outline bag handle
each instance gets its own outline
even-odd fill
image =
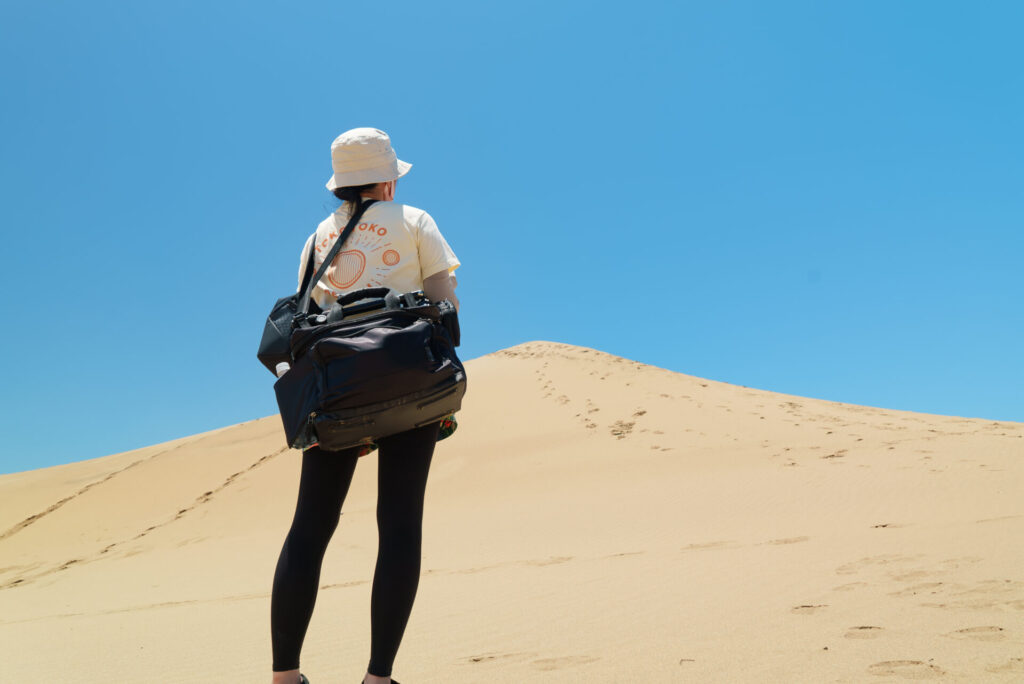
[[[361,217],[370,206],[378,201],[374,199],[367,199],[362,204],[359,210],[353,213],[344,230],[326,256],[323,262],[309,283],[305,287],[297,308],[296,317],[301,317],[308,314],[311,295],[315,286],[322,278],[345,242],[354,230]],[[311,251],[307,266],[307,272],[310,268],[309,264],[313,263],[312,258],[315,252]],[[315,238],[313,247],[315,251]]]
[[[338,303],[343,306],[365,299],[376,298],[382,298],[391,292],[390,288],[382,287],[377,287],[353,291],[345,294],[338,298]]]

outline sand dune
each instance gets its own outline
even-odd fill
[[[439,444],[428,485],[422,581],[394,674],[401,682],[895,682],[907,680],[1023,682],[1024,671],[1024,424],[879,409],[772,393],[683,375],[584,348],[535,341],[469,362],[470,385],[457,436]],[[278,416],[271,416],[127,453],[0,478],[0,682],[269,682],[269,592],[276,560],[295,506],[299,452],[285,449]],[[303,650],[303,669],[315,684],[358,682],[369,654],[369,587],[375,558],[375,456],[362,459],[323,568],[318,604]]]

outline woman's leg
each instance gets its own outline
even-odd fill
[[[298,670],[300,651],[316,600],[322,560],[328,543],[339,522],[342,506],[351,482],[358,458],[358,449],[333,452],[314,447],[303,452],[297,505],[293,521],[279,557],[273,582],[271,605],[271,619],[273,670],[279,672]]]
[[[378,495],[377,514],[379,545],[371,597],[371,655],[367,673],[388,678],[412,608],[418,585],[420,570],[423,508],[426,482],[438,433],[439,423],[429,425],[379,440],[378,463]]]

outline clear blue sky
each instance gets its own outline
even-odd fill
[[[16,2],[0,1],[0,184],[4,313],[0,473],[106,455],[276,413],[271,376],[254,358],[265,317],[273,301],[295,289],[300,246],[336,202],[325,190],[331,139],[352,126],[382,127],[414,170],[399,183],[399,200],[429,210],[463,263],[459,273],[465,360],[535,338],[583,345],[694,375],[773,391],[890,408],[1004,420],[1024,420],[1022,228],[1024,161],[1024,5],[1016,2],[518,2],[514,3]]]

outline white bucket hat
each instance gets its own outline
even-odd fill
[[[389,137],[385,132],[374,128],[355,128],[341,134],[332,142],[331,149],[333,174],[325,186],[332,191],[341,187],[356,186],[394,180],[406,174],[413,165],[397,159]]]

